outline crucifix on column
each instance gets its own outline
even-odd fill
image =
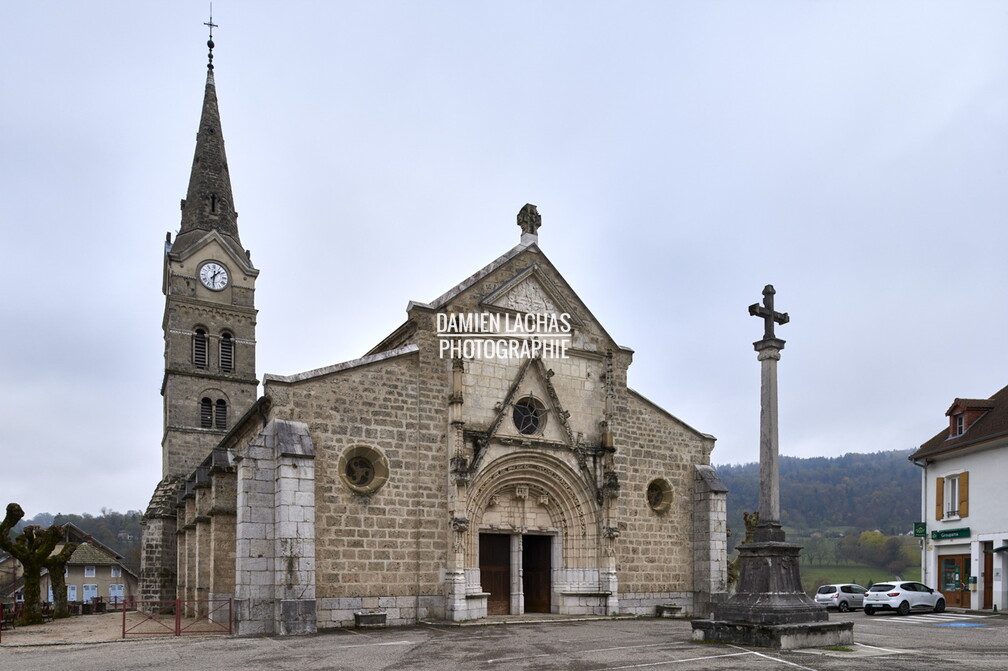
[[[775,291],[772,285],[766,285],[763,290],[763,305],[755,304],[749,306],[749,314],[764,319],[764,338],[754,343],[761,366],[760,460],[760,492],[759,523],[756,534],[756,541],[784,541],[784,534],[780,524],[780,498],[778,452],[777,362],[785,342],[774,335],[774,323],[782,325],[789,322],[788,314],[774,311],[774,297]]]
[[[757,303],[749,306],[748,310],[751,316],[757,316],[764,319],[764,339],[774,339],[774,322],[782,325],[789,322],[789,314],[774,311],[774,299],[775,291],[772,285],[766,285],[763,290],[763,307]]]
[[[749,314],[764,319],[764,338],[754,343],[761,366],[760,473],[760,497],[759,520],[752,540],[738,545],[738,576],[735,593],[713,606],[711,620],[693,620],[693,640],[707,640],[738,644],[777,647],[822,647],[853,643],[853,622],[829,623],[826,610],[804,593],[800,572],[800,546],[787,542],[780,523],[778,449],[777,390],[776,365],[785,342],[774,335],[774,326],[789,322],[788,314],[773,310],[774,287],[767,285],[763,291],[764,302],[749,307]]]

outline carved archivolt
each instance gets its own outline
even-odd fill
[[[502,505],[520,506],[512,511],[515,519],[513,533],[519,533],[528,522],[522,519],[520,510],[546,510],[552,525],[561,534],[565,558],[592,556],[598,540],[598,506],[590,488],[570,465],[550,454],[523,451],[510,454],[486,464],[472,479],[465,517],[472,522],[468,531],[465,547],[467,566],[478,566],[478,533],[490,530],[484,522],[484,517],[492,510],[495,516],[500,514]]]

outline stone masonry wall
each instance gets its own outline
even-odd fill
[[[306,424],[316,449],[315,491],[317,528],[316,557],[319,627],[353,625],[355,609],[385,609],[389,624],[407,624],[443,611],[439,570],[444,561],[444,545],[438,541],[443,514],[442,490],[445,473],[440,435],[418,430],[418,363],[416,354],[349,366],[325,375],[304,374],[304,379],[286,383],[267,376],[266,391],[273,400],[273,417],[289,417]],[[387,481],[375,491],[354,491],[340,469],[341,459],[348,451],[364,449],[380,454],[388,469]]]
[[[694,528],[694,464],[708,464],[714,439],[705,437],[633,392],[626,390],[618,394],[617,414],[614,420],[615,463],[622,482],[616,517],[620,534],[616,547],[622,611],[653,615],[655,605],[677,601],[688,612],[692,612],[692,595],[695,589],[693,532]],[[648,484],[655,479],[665,479],[671,487],[672,500],[666,510],[658,513],[650,507],[646,496]]]
[[[232,598],[234,594],[235,580],[235,543],[237,483],[237,476],[233,469],[211,473],[210,544],[210,575],[209,598],[215,600]]]
[[[169,476],[162,480],[156,488],[142,521],[142,529],[141,566],[139,579],[138,598],[143,601],[159,601],[174,600],[176,591],[177,571],[177,522],[175,505],[181,478]]]
[[[727,547],[726,504],[727,490],[712,467],[699,464],[696,468],[694,494],[694,569],[695,593],[694,614],[705,618],[710,614],[712,603],[726,596],[727,584]]]
[[[263,431],[235,456],[237,469],[236,548],[236,583],[235,616],[238,634],[306,634],[316,631],[315,510],[315,452],[306,426],[302,423],[274,419],[267,424]]]

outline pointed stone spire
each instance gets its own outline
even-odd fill
[[[537,232],[541,225],[541,217],[538,212],[536,206],[531,204],[526,204],[520,211],[517,216],[517,224],[522,229],[521,244],[525,244],[538,243],[538,236]]]
[[[204,97],[193,163],[186,197],[182,204],[181,227],[172,249],[177,251],[194,242],[211,230],[216,230],[231,244],[236,253],[243,256],[244,252],[238,233],[237,216],[234,205],[215,86],[212,49],[214,45],[212,38],[207,43],[210,50]]]

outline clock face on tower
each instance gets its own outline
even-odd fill
[[[229,277],[227,269],[217,262],[207,262],[199,269],[199,278],[203,285],[212,290],[219,291],[223,289],[228,285]]]

